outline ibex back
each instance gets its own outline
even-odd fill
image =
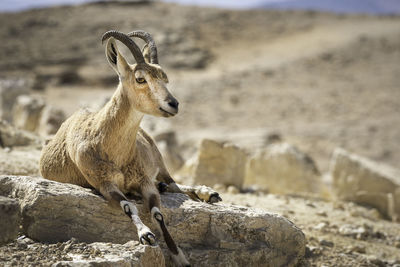
[[[176,266],[190,266],[183,253],[176,245],[165,226],[164,219],[160,209],[160,192],[167,191],[177,193],[187,193],[192,199],[206,201],[212,203],[221,200],[218,193],[207,187],[189,187],[176,184],[168,172],[163,162],[161,155],[152,139],[139,125],[144,114],[165,117],[170,117],[178,114],[178,102],[167,89],[168,77],[158,63],[157,50],[155,43],[150,34],[143,31],[136,31],[126,34],[116,31],[107,31],[102,38],[103,42],[107,40],[106,49],[106,56],[109,63],[119,76],[119,84],[114,94],[108,103],[99,112],[91,112],[83,110],[77,112],[64,122],[54,137],[43,149],[40,161],[40,171],[43,177],[56,181],[75,184],[96,189],[114,206],[120,206],[137,227],[139,241],[143,244],[156,245],[156,238],[147,226],[142,223],[134,203],[126,199],[126,194],[133,193],[140,194],[151,215],[152,220],[156,223],[163,235]],[[119,51],[116,43],[116,39],[127,46],[136,60],[136,64],[129,64]],[[141,51],[131,37],[137,37],[143,39],[146,43]]]

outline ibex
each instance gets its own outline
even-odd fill
[[[177,266],[190,266],[181,249],[177,246],[166,228],[163,216],[160,210],[160,192],[187,193],[192,199],[199,199],[212,203],[222,200],[217,193],[208,187],[192,187],[177,185],[171,177],[164,164],[161,155],[152,139],[139,125],[144,114],[165,117],[172,117],[178,113],[178,102],[167,89],[168,77],[158,63],[156,44],[149,33],[142,31],[136,31],[126,34],[116,31],[108,31],[102,37],[102,42],[107,41],[105,53],[109,63],[119,76],[119,85],[109,102],[100,110],[96,112],[81,109],[64,122],[54,137],[43,149],[40,160],[40,171],[43,177],[52,180],[93,188],[101,193],[112,205],[121,207],[127,216],[131,218],[137,229],[139,241],[143,244],[156,245],[156,238],[148,227],[142,223],[135,204],[125,196],[129,193],[137,193],[141,195],[144,203],[149,209],[151,217],[162,233],[173,260]],[[129,65],[116,46],[116,39],[127,46],[137,63]],[[137,37],[146,41],[142,51],[131,37]]]

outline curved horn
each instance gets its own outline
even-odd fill
[[[127,34],[127,36],[132,37],[136,37],[140,38],[145,41],[149,48],[150,54],[150,63],[158,64],[158,58],[156,45],[151,35],[148,33],[144,31],[140,30],[136,31],[134,31]]]
[[[145,63],[145,61],[140,49],[134,41],[125,34],[121,32],[113,30],[112,30],[103,34],[102,39],[102,44],[103,42],[111,37],[113,37],[121,42],[126,45],[131,52],[135,59],[138,64],[141,63]]]

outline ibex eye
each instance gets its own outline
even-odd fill
[[[140,84],[144,83],[147,81],[143,78],[136,78],[136,82]]]

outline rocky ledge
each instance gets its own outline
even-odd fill
[[[193,266],[293,266],[304,258],[306,240],[303,232],[287,219],[281,216],[250,208],[221,204],[212,205],[193,201],[181,194],[163,194],[162,199],[162,211],[166,218],[167,225],[176,242],[183,248]],[[129,219],[118,209],[110,207],[104,199],[93,191],[73,185],[54,182],[37,177],[15,176],[0,176],[0,195],[11,197],[19,200],[21,215],[22,233],[31,239],[41,242],[53,243],[62,242],[75,238],[81,242],[110,242],[116,244],[123,244],[137,239],[136,229]],[[160,237],[155,228],[150,222],[148,213],[139,201],[137,205],[144,222]],[[171,265],[168,255],[165,260],[167,266]],[[161,248],[165,242],[160,241]],[[63,264],[68,265],[64,260]]]

